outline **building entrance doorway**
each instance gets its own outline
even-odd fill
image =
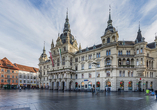
[[[59,90],[59,82],[57,82],[57,90]]]
[[[52,82],[52,90],[54,90],[54,82]]]
[[[69,89],[71,92],[72,88],[72,81],[70,81],[69,84]]]
[[[62,82],[62,90],[64,91],[65,82]]]
[[[141,81],[139,81],[138,84],[138,90],[141,91],[142,91],[141,86],[142,88],[141,83]]]

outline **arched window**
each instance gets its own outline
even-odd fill
[[[139,54],[139,50],[138,48],[136,53]]]
[[[127,59],[126,64],[126,65],[130,65],[130,59]]]
[[[141,65],[143,65],[143,58],[141,58]]]
[[[143,53],[143,49],[142,47],[140,53]]]
[[[63,65],[65,65],[65,57],[63,57],[62,64]]]
[[[107,39],[107,43],[110,43],[110,38],[108,37]]]
[[[106,65],[111,65],[111,61],[108,57],[106,60]]]
[[[139,63],[138,59],[137,58],[136,63],[138,67]]]

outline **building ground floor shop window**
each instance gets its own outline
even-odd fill
[[[120,89],[123,90],[124,90],[124,81],[121,81],[120,84]]]
[[[128,83],[128,90],[132,90],[132,81],[131,81],[129,82]]]

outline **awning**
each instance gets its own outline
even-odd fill
[[[32,86],[36,86],[36,84],[32,84]]]
[[[20,84],[20,86],[23,86],[23,84]]]

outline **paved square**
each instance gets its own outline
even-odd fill
[[[22,90],[20,93],[19,90],[0,90],[0,110],[153,110],[157,109],[157,102],[154,97],[155,96],[145,96],[145,93],[141,92],[121,92],[99,93],[98,95],[94,95],[90,92],[66,92],[58,91],[60,92],[49,90]]]

